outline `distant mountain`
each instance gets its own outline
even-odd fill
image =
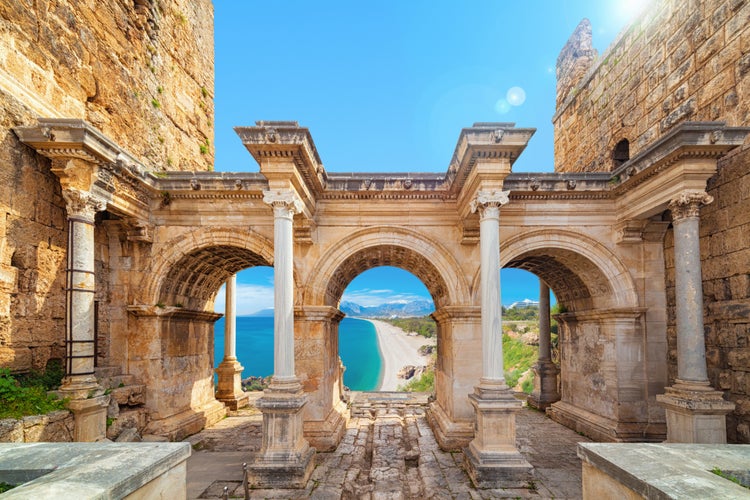
[[[428,315],[434,311],[434,306],[432,302],[427,300],[418,300],[406,302],[393,302],[371,307],[363,306],[352,302],[344,301],[340,304],[340,310],[350,316],[356,316],[378,318],[405,317],[418,317]]]

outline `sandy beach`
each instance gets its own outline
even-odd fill
[[[436,345],[436,339],[423,337],[415,334],[409,335],[401,329],[383,321],[366,319],[372,323],[375,327],[379,344],[383,359],[383,377],[378,390],[383,391],[396,391],[399,385],[403,385],[406,381],[397,377],[398,372],[405,366],[426,366],[430,357],[420,355],[417,350],[424,345]]]

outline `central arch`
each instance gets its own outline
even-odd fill
[[[375,227],[358,231],[332,244],[332,249],[322,256],[318,264],[311,273],[305,290],[308,295],[303,298],[304,303],[337,307],[345,288],[352,279],[364,271],[378,266],[387,265],[402,268],[417,276],[425,285],[433,298],[436,308],[451,304],[466,304],[470,298],[469,287],[458,261],[436,241],[416,231],[399,227]]]
[[[461,360],[461,356],[472,356],[481,349],[478,325],[479,311],[470,305],[471,291],[465,275],[471,275],[477,262],[465,262],[468,273],[447,249],[430,236],[404,227],[381,226],[363,229],[332,243],[310,272],[301,306],[297,308],[295,320],[295,336],[300,345],[297,355],[297,367],[303,377],[306,391],[311,394],[311,400],[305,410],[306,437],[319,449],[331,449],[331,442],[320,437],[337,434],[332,428],[340,425],[336,416],[340,403],[342,375],[338,359],[338,325],[343,315],[338,308],[344,290],[353,279],[364,271],[380,266],[395,266],[413,274],[425,284],[437,309],[434,315],[437,325],[437,355],[435,379],[436,403],[447,420],[463,419],[462,440],[471,432],[472,409],[466,397],[480,375],[475,362]],[[324,358],[321,368],[320,357],[304,359],[311,350],[303,346],[316,343],[313,351]],[[460,374],[454,369],[454,365],[464,367]]]

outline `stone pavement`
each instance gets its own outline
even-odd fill
[[[589,440],[547,418],[543,413],[524,407],[517,417],[517,444],[521,452],[535,468],[535,478],[525,489],[475,490],[463,468],[462,452],[447,453],[440,450],[424,415],[424,407],[409,406],[405,408],[378,409],[375,418],[355,417],[350,420],[343,440],[334,452],[316,454],[316,469],[304,490],[251,490],[250,498],[385,499],[473,499],[508,498],[581,498],[581,465],[576,453],[577,442]],[[256,409],[246,409],[238,412],[189,439],[193,446],[193,453],[188,462],[188,498],[219,498],[225,486],[229,488],[230,497],[242,497],[242,462],[249,462],[260,446],[261,415]]]

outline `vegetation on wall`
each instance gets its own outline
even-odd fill
[[[20,418],[24,416],[49,413],[53,411],[65,409],[67,400],[58,399],[56,395],[47,392],[58,386],[61,378],[56,370],[48,370],[43,373],[33,373],[15,378],[7,368],[0,368],[0,418]]]

